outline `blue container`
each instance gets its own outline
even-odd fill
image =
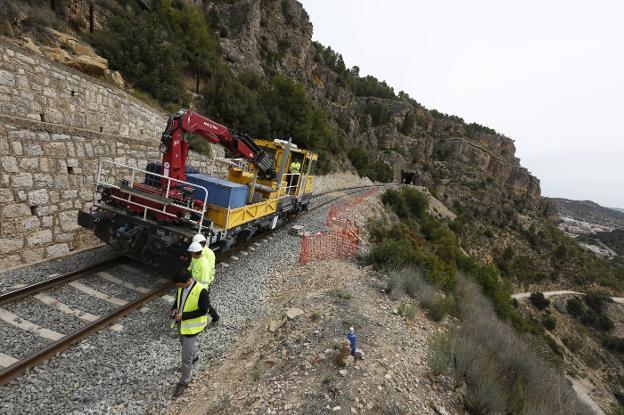
[[[233,209],[245,206],[247,197],[248,187],[245,185],[201,174],[189,174],[187,177],[187,182],[205,187],[208,191],[208,196],[207,203],[213,205],[225,208],[229,208]],[[201,189],[195,188],[194,198],[203,202],[205,192]]]

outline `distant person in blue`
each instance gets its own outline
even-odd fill
[[[350,352],[351,356],[353,356],[355,361],[356,355],[356,349],[357,337],[355,331],[353,327],[350,327],[349,331],[347,335],[347,338],[350,344]]]

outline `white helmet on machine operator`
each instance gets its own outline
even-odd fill
[[[199,233],[195,235],[194,236],[192,240],[193,243],[198,242],[198,243],[205,242],[206,242],[206,238],[203,234]]]
[[[188,252],[197,253],[202,251],[203,249],[203,248],[199,242],[192,242],[188,248]]]

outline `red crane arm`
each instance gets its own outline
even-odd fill
[[[163,175],[172,178],[182,181],[186,181],[185,167],[188,151],[188,141],[184,140],[184,133],[195,134],[200,136],[213,143],[220,144],[236,157],[242,157],[254,163],[263,172],[270,171],[273,166],[273,160],[247,136],[240,136],[233,134],[225,127],[199,114],[186,110],[180,110],[169,118],[166,130],[162,135],[160,149],[163,154],[162,162],[163,168]]]

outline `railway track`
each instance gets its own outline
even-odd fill
[[[0,386],[4,385],[22,374],[29,369],[61,353],[76,343],[109,326],[115,321],[156,297],[163,295],[173,287],[173,283],[166,281],[152,289],[146,289],[112,276],[106,271],[116,267],[125,265],[129,260],[124,257],[117,257],[96,264],[11,291],[0,296],[0,319],[27,331],[36,332],[52,342],[36,352],[19,359],[0,353],[0,366],[5,366],[0,372]],[[57,287],[69,285],[101,299],[101,293],[75,280],[96,276],[102,276],[110,282],[141,292],[140,296],[129,301],[117,299],[110,294],[108,300],[118,305],[115,309],[101,316],[84,312],[63,303],[45,293]],[[3,307],[9,304],[13,304],[32,297],[42,303],[88,323],[64,335],[18,317]],[[312,212],[324,207],[341,198],[364,190],[384,185],[369,185],[338,189],[313,195],[314,200],[335,193],[341,194],[312,207],[302,214]],[[221,262],[248,246],[265,237],[268,232],[259,234],[243,245],[217,256],[217,261]]]
[[[113,268],[127,264],[128,259],[124,257],[117,257],[31,285],[9,292],[0,296],[0,319],[7,323],[29,332],[35,333],[51,342],[36,352],[20,359],[16,359],[9,355],[0,353],[0,361],[5,368],[0,373],[0,386],[4,385],[16,378],[30,368],[62,352],[76,343],[109,325],[151,299],[165,293],[172,287],[172,283],[168,281],[162,283],[154,289],[147,289],[115,277],[107,272]],[[58,332],[39,325],[16,315],[4,307],[32,297],[39,302],[68,316],[86,322],[86,324],[64,335]],[[66,285],[75,288],[77,292],[82,291],[96,298],[104,299],[118,306],[114,310],[101,316],[89,313],[67,304],[48,294],[51,290]],[[76,280],[94,278],[102,276],[114,283],[142,293],[143,294],[131,300],[125,300],[106,294]]]

